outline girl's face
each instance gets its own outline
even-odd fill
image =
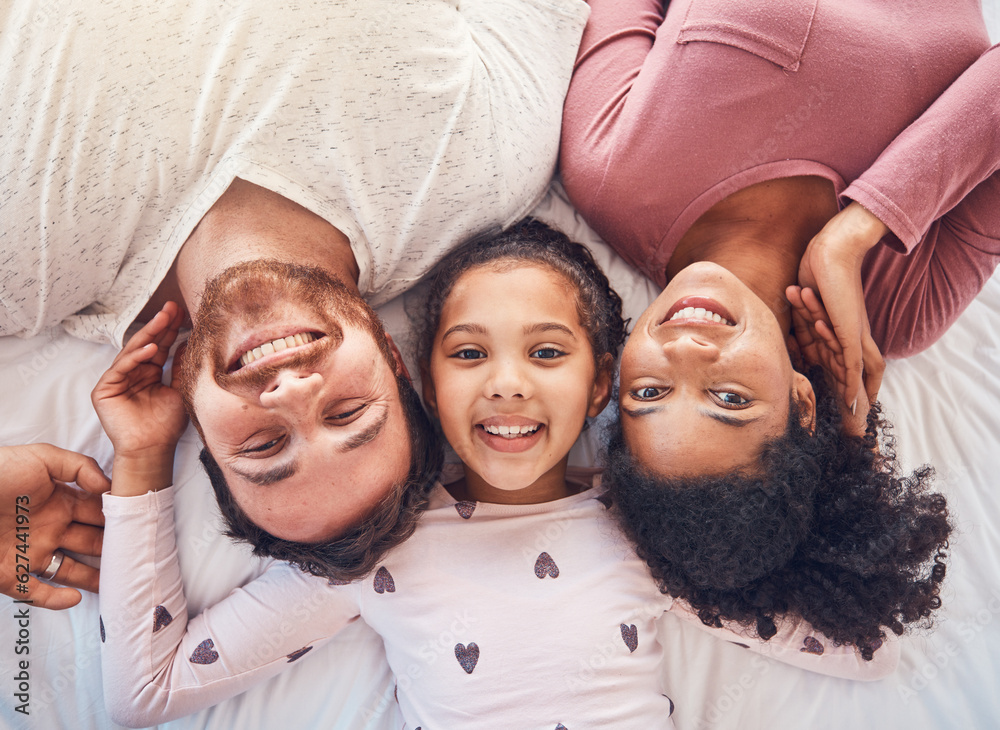
[[[500,493],[499,500],[522,503],[553,498],[551,489],[563,490],[567,455],[582,430],[586,416],[597,416],[609,400],[610,374],[597,372],[587,333],[578,319],[576,292],[565,278],[544,265],[518,264],[505,271],[482,265],[461,275],[444,303],[431,354],[429,378],[425,378],[425,400],[440,421],[445,436],[465,465],[470,488],[477,477]]]

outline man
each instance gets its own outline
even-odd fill
[[[150,319],[165,301],[177,301],[190,312],[197,342],[204,285],[237,264],[262,259],[309,265],[344,285],[343,300],[380,305],[411,286],[448,248],[473,235],[503,227],[521,218],[541,197],[554,169],[562,101],[587,11],[580,1],[484,0],[456,5],[440,0],[333,3],[311,0],[272,11],[255,0],[145,4],[72,2],[66,7],[19,0],[6,13],[5,43],[0,48],[0,96],[8,113],[0,156],[0,186],[5,226],[0,238],[0,334],[31,335],[59,323],[75,336],[122,345],[134,323]],[[318,543],[343,534],[410,473],[413,454],[397,376],[404,374],[397,354],[362,327],[359,358],[333,357],[323,383],[342,382],[337,371],[368,366],[372,388],[336,396],[359,399],[371,413],[341,428],[340,444],[318,442],[298,432],[294,443],[311,445],[274,469],[250,468],[248,453],[261,454],[255,417],[215,420],[202,412],[200,398],[224,392],[217,373],[201,378],[208,359],[191,365],[190,403],[206,444],[240,505],[254,513],[254,490],[294,496],[258,507],[277,538]],[[292,504],[307,505],[318,474],[337,475],[337,490],[356,489],[357,499],[337,519],[305,527],[286,513],[283,526],[266,520]],[[240,342],[249,352],[303,332],[286,332],[282,296],[273,296],[275,311],[255,320],[256,306],[233,300],[225,315],[242,326]],[[320,394],[273,373],[275,388],[245,398],[261,415],[303,421],[303,408]],[[309,417],[347,420],[355,413],[326,396]],[[233,270],[251,290],[260,271]],[[237,443],[223,427],[250,426]],[[347,337],[337,342],[338,356],[352,353]],[[287,385],[301,397],[272,396]],[[35,560],[52,569],[56,553]],[[295,347],[318,349],[324,338]],[[340,328],[345,310],[331,313]]]

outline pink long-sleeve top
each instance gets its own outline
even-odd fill
[[[203,613],[189,618],[174,540],[172,488],[138,497],[104,497],[106,528],[101,577],[101,640],[105,695],[112,718],[129,726],[145,726],[189,714],[233,696],[302,659],[353,620],[363,619],[383,638],[388,662],[396,677],[400,727],[433,728],[672,728],[673,696],[662,667],[663,654],[677,647],[660,643],[655,621],[670,612],[720,637],[786,663],[832,676],[873,681],[894,671],[899,658],[899,642],[889,641],[867,662],[850,646],[838,646],[797,617],[780,620],[778,634],[766,643],[738,628],[706,628],[689,607],[659,592],[647,568],[618,531],[598,485],[554,502],[524,506],[457,501],[438,485],[415,532],[368,577],[348,585],[335,585],[280,562]],[[594,469],[569,475],[582,489],[598,481]]]
[[[977,0],[888,4],[862,0],[674,0],[590,0],[591,12],[565,108],[561,164],[565,190],[588,222],[627,260],[663,286],[666,266],[681,236],[706,210],[733,192],[769,179],[813,174],[831,180],[843,205],[854,199],[876,214],[892,231],[868,258],[864,275],[868,308],[876,340],[890,356],[920,351],[936,339],[980,290],[1000,259],[1000,72],[1000,47],[991,47]]]

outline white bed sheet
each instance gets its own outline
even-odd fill
[[[889,363],[880,395],[884,408],[896,425],[897,450],[905,465],[934,464],[938,488],[947,494],[956,525],[943,599],[933,630],[903,637],[901,664],[894,676],[874,683],[853,683],[796,670],[714,639],[668,616],[662,621],[661,640],[668,649],[664,680],[676,705],[675,724],[682,729],[877,727],[904,730],[974,729],[1000,727],[1000,465],[1000,282],[998,274],[940,342],[917,357]],[[363,624],[356,624],[273,679],[215,707],[158,727],[179,729],[330,728],[341,730],[387,730],[398,727],[393,709],[393,680],[384,659],[380,639]],[[112,452],[89,403],[89,391],[115,354],[114,348],[77,341],[56,330],[32,339],[0,338],[0,383],[3,387],[0,445],[45,441],[94,456],[107,469]],[[30,717],[15,712],[14,608],[9,598],[0,598],[0,728],[114,728],[104,708],[100,667],[97,597],[87,594],[80,605],[65,612],[30,611]],[[213,495],[197,461],[198,437],[190,427],[180,443],[177,459],[177,534],[190,611],[197,612],[259,573],[263,563],[222,537]],[[634,319],[656,291],[628,268],[574,215],[557,190],[537,210],[539,216],[593,247]],[[405,341],[407,326],[403,302],[398,299],[379,309],[391,333]],[[573,450],[574,463],[591,463],[596,455],[596,428]],[[1000,0],[987,0],[984,10],[995,39],[1000,37]],[[578,672],[592,659],[581,656]]]

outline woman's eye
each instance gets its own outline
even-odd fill
[[[457,359],[470,360],[480,359],[485,357],[485,353],[474,349],[468,348],[460,350],[451,356],[452,357]]]
[[[745,398],[737,393],[729,391],[713,391],[716,397],[724,407],[731,408],[744,408],[750,405],[751,401]]]
[[[566,353],[555,348],[541,348],[532,352],[531,356],[537,359],[544,359],[548,360],[558,358]]]
[[[663,392],[661,389],[653,387],[643,387],[633,391],[633,396],[638,400],[651,400],[660,396]]]

